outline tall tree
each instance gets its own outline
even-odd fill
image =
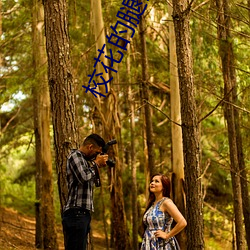
[[[112,221],[114,236],[112,240],[114,245],[115,249],[123,250],[130,249],[129,239],[128,238],[128,231],[126,223],[126,219],[123,196],[122,179],[122,170],[120,161],[118,157],[119,153],[118,145],[117,144],[113,146],[112,157],[116,159],[116,163],[115,168],[112,169],[111,199]],[[101,118],[102,124],[102,134],[106,141],[115,138],[119,141],[118,139],[121,133],[120,129],[121,129],[119,120],[117,98],[114,90],[110,87],[110,83],[107,83],[107,90],[108,94],[106,98],[100,97],[94,98],[94,102],[97,109]],[[94,24],[94,30],[96,42],[96,49],[97,51],[101,49],[105,43],[105,33],[102,14],[101,0],[94,1],[92,0],[92,8]],[[110,74],[107,74],[102,66],[98,63],[97,65],[98,73],[104,73],[102,75],[106,82],[111,78]],[[104,54],[101,55],[99,59],[105,64],[103,65],[108,65],[107,59],[103,56],[106,54],[106,46],[104,49]],[[105,93],[105,88],[104,86],[100,88],[100,93]]]
[[[191,1],[190,5],[186,0],[173,0],[173,16],[176,39],[176,46],[180,89],[181,111],[183,141],[184,163],[185,183],[186,199],[186,204],[187,210],[186,216],[188,225],[187,232],[187,249],[193,250],[204,249],[203,228],[202,200],[201,181],[200,175],[201,174],[199,154],[198,127],[196,107],[194,91],[194,84],[193,63],[191,45],[191,39],[189,23],[190,19]]]
[[[184,167],[183,150],[182,137],[181,120],[180,99],[180,95],[178,73],[177,61],[176,48],[176,42],[173,21],[168,22],[169,28],[169,47],[170,61],[169,59],[170,67],[170,94],[171,116],[172,121],[171,126],[172,148],[172,166],[173,172],[172,177],[173,197],[174,201],[179,209],[184,216],[185,214],[185,203],[184,180]],[[184,229],[177,237],[180,247],[184,250],[186,247],[186,235]],[[173,11],[172,6],[168,3],[168,8],[169,16],[172,16]]]
[[[34,69],[35,80],[33,89],[34,107],[34,124],[36,143],[36,196],[38,200],[36,210],[36,247],[43,249],[51,249],[55,250],[58,249],[57,240],[53,196],[53,184],[52,165],[50,141],[50,109],[49,86],[48,88],[46,65],[47,61],[45,45],[44,28],[44,11],[42,1],[38,0],[34,0],[33,5],[33,47]]]
[[[149,99],[149,89],[148,82],[149,78],[148,71],[147,46],[146,48],[146,23],[145,14],[141,16],[140,15],[139,31],[140,35],[141,51],[141,57],[142,73],[141,92],[141,96],[142,100],[145,104],[144,108],[145,130],[147,150],[147,161],[148,161],[146,165],[148,167],[147,174],[146,178],[149,182],[149,177],[153,175],[155,166],[154,149],[153,129],[152,122],[152,110],[149,104],[148,105]],[[144,4],[141,4],[141,11],[144,7]]]
[[[44,0],[45,26],[46,46],[48,61],[48,79],[50,92],[52,117],[54,136],[55,160],[58,177],[58,185],[61,208],[64,206],[67,197],[66,174],[66,164],[67,156],[72,148],[78,148],[78,134],[76,122],[75,101],[74,84],[73,80],[70,53],[67,11],[67,0],[58,0],[52,1],[48,0]]]
[[[238,112],[232,104],[236,104],[237,98],[236,73],[234,63],[234,57],[233,46],[230,32],[231,24],[230,15],[229,4],[228,0],[216,0],[217,9],[218,17],[218,29],[219,47],[219,51],[221,59],[224,82],[225,110],[225,116],[227,123],[229,146],[230,151],[231,173],[232,185],[233,189],[234,205],[235,222],[236,236],[236,241],[237,249],[245,249],[245,244],[243,222],[243,212],[241,192],[241,181],[240,177],[242,172],[240,168],[239,159],[242,155],[242,149],[241,151],[242,144],[240,147],[241,139],[239,129],[239,125]],[[247,205],[245,215],[249,216],[249,204],[243,204]],[[246,226],[246,230],[250,230],[247,224]],[[249,221],[249,218],[245,217],[245,219]],[[248,201],[248,193],[246,198]],[[238,136],[238,142],[236,141]],[[244,159],[241,157],[241,161]]]
[[[129,85],[128,90],[128,96],[131,115],[130,118],[130,146],[131,144],[130,151],[131,166],[132,188],[132,228],[133,226],[132,233],[132,240],[133,244],[132,245],[134,250],[138,250],[138,216],[137,195],[137,180],[136,176],[137,168],[136,170],[135,151],[135,117],[134,98],[131,86],[131,68],[130,55],[131,57],[130,50],[130,46],[128,46],[128,52],[126,64],[127,64],[128,81]]]

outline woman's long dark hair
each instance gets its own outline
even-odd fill
[[[155,174],[151,177],[150,182],[151,184],[152,179],[156,176],[160,176],[163,188],[163,197],[167,197],[170,198],[171,187],[171,183],[169,178],[165,175],[160,173],[156,173],[158,174]],[[150,186],[149,188],[149,196],[147,205],[146,209],[144,213],[145,214],[147,210],[151,207],[155,200],[155,195],[150,190]],[[146,230],[146,226],[144,223],[144,231]]]
[[[161,180],[163,188],[163,197],[167,197],[170,198],[171,186],[170,179],[166,176],[160,173],[156,173],[158,174],[155,174],[151,177],[150,182],[151,184],[152,179],[156,176],[160,176],[161,178]],[[150,186],[149,188],[149,197],[145,213],[148,209],[149,209],[155,200],[155,195],[150,190]]]

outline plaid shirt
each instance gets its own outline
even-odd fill
[[[67,167],[66,169],[67,173],[68,195],[68,199],[66,204],[64,208],[64,212],[65,211],[70,208],[75,207],[83,208],[94,212],[93,201],[93,189],[95,173],[90,164],[90,162],[87,162],[82,152],[78,150],[72,150],[70,155],[68,156],[67,163]]]

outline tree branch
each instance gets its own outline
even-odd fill
[[[152,104],[148,101],[144,99],[142,100],[147,103],[154,108],[159,111],[165,116],[166,116],[168,120],[179,126],[183,126],[182,125],[174,121],[166,114],[161,110]]]
[[[0,135],[5,132],[10,123],[16,118],[19,113],[21,109],[21,107],[19,107],[19,108],[15,115],[11,117],[2,130],[0,131]]]

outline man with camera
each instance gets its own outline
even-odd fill
[[[94,183],[100,185],[98,167],[105,167],[108,160],[108,154],[101,154],[105,146],[105,142],[98,134],[90,134],[84,141],[79,149],[72,150],[67,160],[67,174],[68,198],[65,206],[63,210],[62,219],[65,246],[65,250],[85,250],[87,245],[87,237],[90,229],[91,211],[94,211],[93,200],[93,189]]]

